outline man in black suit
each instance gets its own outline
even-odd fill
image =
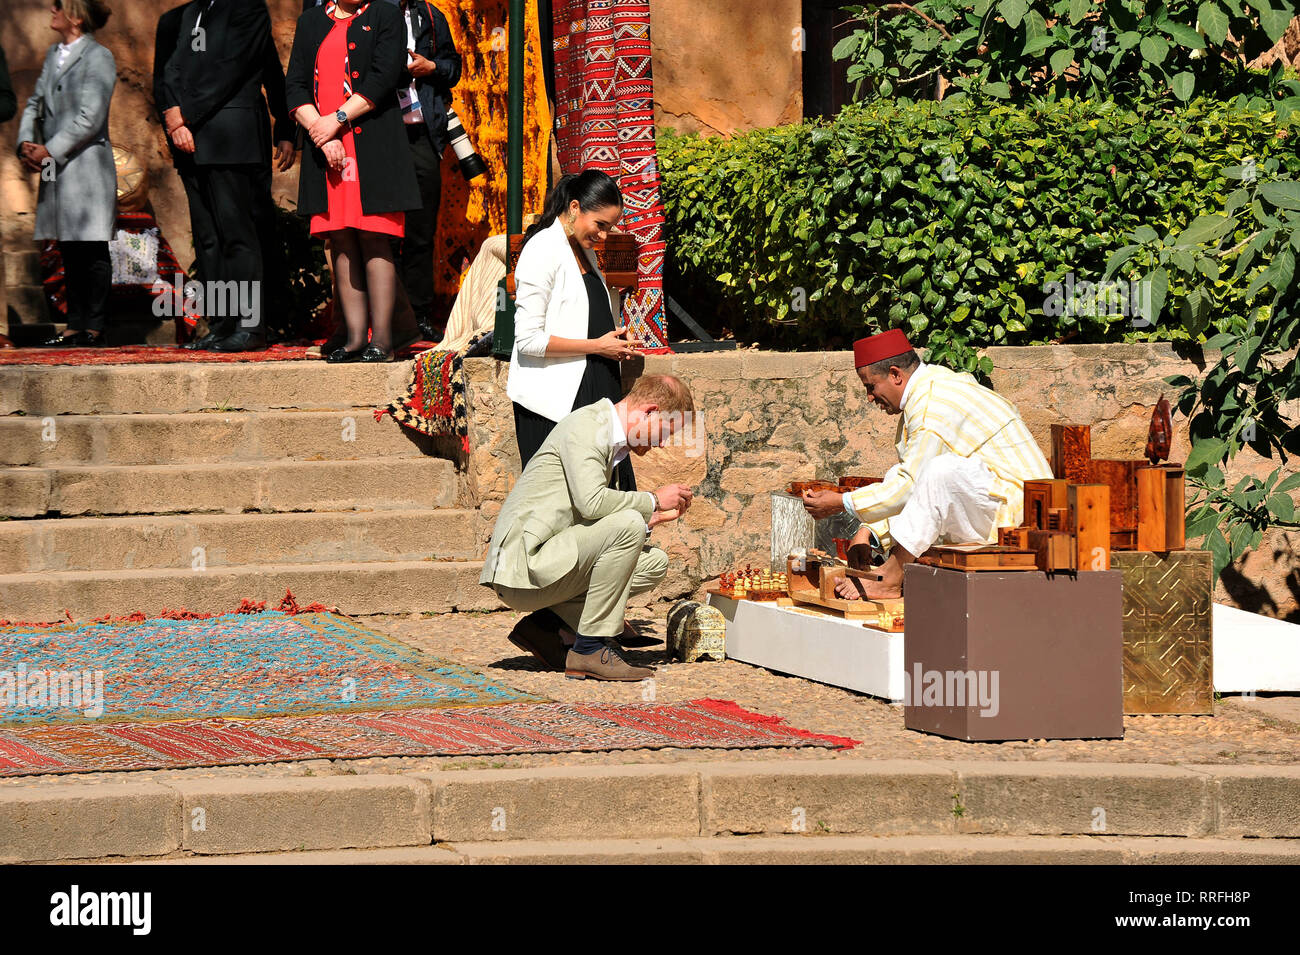
[[[199,350],[242,351],[265,348],[263,287],[266,275],[264,260],[272,243],[274,210],[270,194],[272,137],[276,144],[276,164],[282,171],[292,165],[295,154],[284,91],[284,75],[270,31],[270,19],[265,0],[193,0],[165,15],[159,22],[155,66],[155,97],[176,157],[190,203],[195,246],[207,294],[204,304],[210,333],[185,347]],[[264,85],[275,120],[274,138],[267,115]],[[170,45],[160,81],[158,61]],[[226,295],[212,295],[216,286],[226,290]]]

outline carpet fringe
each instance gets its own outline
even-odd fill
[[[184,608],[174,610],[167,608],[152,614],[136,611],[124,616],[106,615],[90,619],[90,623],[139,623],[154,619],[193,620],[213,619],[230,613],[251,614],[265,611],[267,601],[254,601],[245,597],[235,610],[210,613],[190,611]],[[290,590],[286,589],[285,595],[275,609],[290,615],[313,612],[337,612],[335,608],[330,608],[316,602],[301,607]],[[25,622],[0,619],[0,627],[55,627],[77,622],[66,608],[64,612],[65,619],[51,622]]]
[[[691,702],[720,715],[725,715],[762,725],[780,725],[787,731],[802,738],[818,740],[832,743],[836,749],[849,749],[861,745],[862,741],[851,738],[815,733],[790,726],[783,717],[762,714],[746,710],[733,701],[706,698],[693,700]]]

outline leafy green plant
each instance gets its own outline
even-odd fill
[[[1231,171],[1248,159],[1300,179],[1300,157],[1272,114],[1202,99],[1173,112],[1063,99],[988,106],[965,98],[937,103],[878,100],[848,108],[831,121],[757,130],[724,139],[661,133],[659,146],[669,250],[668,277],[697,315],[734,331],[738,339],[792,350],[844,347],[864,333],[899,326],[947,365],[979,371],[977,349],[992,344],[1198,339],[1200,329],[1106,308],[1052,310],[1047,289],[1053,283],[1102,281],[1109,261],[1141,229],[1180,230],[1220,204],[1236,184]],[[1216,308],[1200,312],[1210,333],[1245,328],[1252,314],[1244,299],[1249,276],[1224,276],[1214,288]],[[1171,277],[1166,297],[1179,308],[1193,288],[1181,273]]]
[[[848,76],[865,95],[926,97],[934,86],[921,81],[943,75],[959,91],[1005,99],[1046,94],[1119,99],[1130,102],[1165,97],[1186,103],[1203,94],[1221,97],[1244,94],[1274,101],[1283,118],[1300,106],[1300,83],[1286,75],[1280,61],[1268,73],[1251,73],[1244,65],[1279,40],[1296,12],[1293,0],[1169,0],[1151,3],[1140,0],[920,0],[916,4],[894,3],[846,8],[861,26],[838,43],[833,55],[849,62]]]
[[[1300,285],[1296,267],[1300,246],[1300,181],[1279,176],[1280,164],[1272,159],[1262,166],[1240,165],[1226,171],[1242,184],[1228,195],[1220,210],[1204,213],[1185,228],[1159,236],[1153,229],[1133,234],[1134,243],[1116,252],[1108,271],[1120,268],[1143,249],[1156,258],[1153,277],[1179,271],[1190,285],[1178,315],[1184,327],[1201,328],[1219,305],[1226,276],[1247,281],[1240,299],[1251,309],[1245,328],[1211,335],[1204,347],[1219,352],[1217,361],[1199,381],[1180,375],[1167,380],[1181,390],[1177,408],[1188,416],[1192,447],[1184,466],[1194,493],[1186,528],[1190,539],[1203,538],[1213,557],[1214,576],[1259,544],[1267,527],[1299,527],[1291,491],[1300,487],[1300,475],[1287,466],[1288,454],[1300,454],[1300,423],[1287,417],[1284,408],[1300,399]],[[1264,477],[1246,475],[1229,488],[1224,474],[1230,462],[1245,446],[1281,464]]]

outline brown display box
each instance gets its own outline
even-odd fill
[[[1115,570],[1049,578],[1043,572],[964,572],[909,563],[905,570],[905,727],[967,741],[1106,738],[1123,738],[1123,673],[1122,574]]]

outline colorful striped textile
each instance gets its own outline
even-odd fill
[[[117,723],[0,728],[0,777],[114,770],[136,770],[250,764],[316,759],[454,755],[458,756],[607,751],[662,747],[728,749],[787,747],[847,748],[859,741],[813,733],[787,726],[781,719],[750,712],[729,701],[703,699],[677,704],[606,704],[514,703],[501,706],[272,717],[254,720],[215,718],[154,723]]]
[[[669,351],[663,298],[664,220],[654,130],[649,0],[556,0],[554,7],[555,130],[560,164],[565,173],[595,167],[617,179],[624,198],[624,215],[619,227],[637,237],[639,289],[624,298],[622,319],[648,344],[650,353]]]

